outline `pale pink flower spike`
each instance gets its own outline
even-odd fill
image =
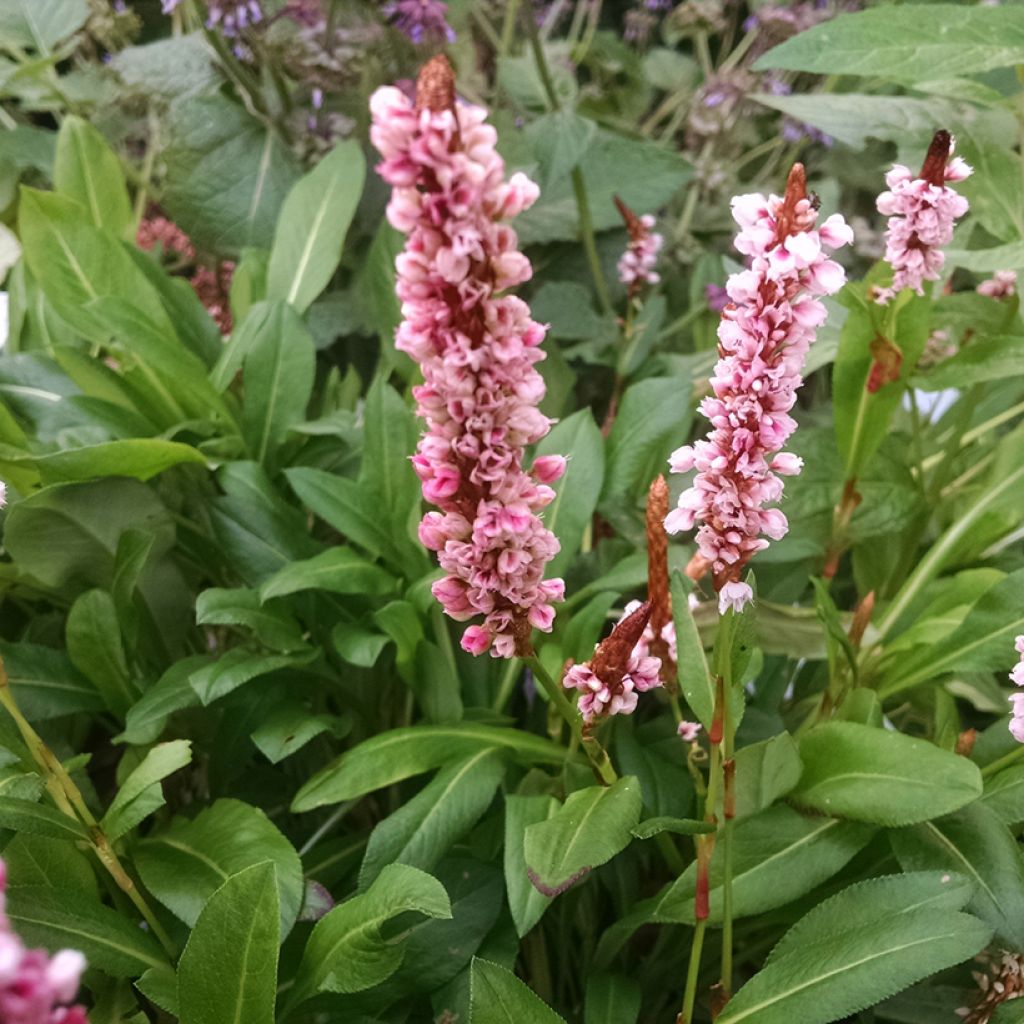
[[[1009,724],[1009,731],[1018,742],[1024,743],[1024,689],[1019,692],[1011,694],[1009,700],[1012,705],[1012,717]],[[1020,661],[1014,667],[1009,676],[1010,680],[1018,687],[1024,688],[1024,636],[1020,635],[1015,638],[1015,649],[1021,656]]]
[[[797,163],[790,174],[785,196],[742,195],[732,200],[733,217],[741,227],[734,244],[748,258],[748,269],[732,275],[727,282],[728,299],[718,330],[720,358],[710,383],[715,394],[703,400],[700,410],[713,426],[706,438],[674,451],[669,463],[673,473],[697,471],[691,487],[684,491],[664,524],[670,534],[697,528],[697,551],[690,573],[698,576],[710,566],[721,612],[741,610],[754,596],[741,576],[749,558],[786,534],[789,525],[781,509],[764,507],[779,500],[783,491],[782,476],[799,474],[803,463],[797,456],[780,451],[797,426],[790,412],[796,400],[804,358],[828,312],[818,297],[836,293],[845,281],[844,271],[827,253],[852,241],[852,232],[840,215],[833,215],[816,228],[817,208],[807,195],[803,167]]]
[[[409,236],[396,264],[403,319],[395,344],[419,363],[425,382],[412,390],[427,427],[412,461],[427,500],[440,508],[425,515],[418,533],[423,544],[435,552],[446,575],[432,589],[448,615],[461,622],[483,614],[483,623],[467,627],[461,643],[468,652],[506,658],[530,652],[530,628],[552,629],[555,602],[564,599],[562,579],[544,580],[545,567],[560,548],[537,514],[556,494],[549,485],[564,472],[565,461],[556,456],[536,460],[531,473],[524,469],[524,449],[549,433],[550,421],[537,408],[546,388],[534,364],[543,359],[544,327],[531,320],[529,307],[517,297],[499,294],[530,279],[531,264],[517,248],[517,235],[505,222],[533,204],[539,188],[521,173],[506,181],[504,162],[495,150],[496,136],[482,108],[456,102],[452,67],[439,56],[421,70],[415,105],[395,87],[380,87],[371,98],[371,139],[383,158],[376,170],[394,188],[386,215],[393,226]]]
[[[954,157],[954,139],[947,131],[939,131],[934,136],[920,174],[916,178],[906,166],[897,164],[886,175],[887,190],[878,195],[877,210],[888,217],[885,260],[894,268],[892,288],[876,289],[875,302],[885,305],[902,289],[909,288],[923,295],[923,282],[938,280],[945,261],[944,247],[951,241],[955,224],[968,210],[968,201],[946,183],[964,181],[973,171],[960,157]]]

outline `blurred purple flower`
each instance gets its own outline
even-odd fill
[[[391,0],[383,6],[383,12],[396,28],[404,34],[415,44],[445,40],[450,43],[455,42],[455,32],[447,22],[447,4],[442,0]]]
[[[712,283],[705,285],[705,294],[708,308],[715,313],[720,313],[725,307],[729,301],[728,293],[725,287]]]

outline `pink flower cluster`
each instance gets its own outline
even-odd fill
[[[424,516],[418,534],[448,574],[432,588],[448,615],[461,622],[482,614],[484,623],[467,627],[461,645],[469,652],[508,658],[528,651],[531,626],[548,632],[565,589],[562,579],[543,580],[546,565],[560,548],[537,514],[555,498],[550,484],[563,474],[566,462],[560,455],[536,459],[529,473],[523,467],[524,447],[547,435],[551,422],[536,408],[546,389],[537,369],[545,329],[531,319],[528,306],[516,297],[497,294],[529,279],[532,267],[517,247],[516,233],[503,222],[533,204],[539,189],[521,173],[506,181],[504,163],[495,150],[496,136],[482,108],[455,103],[452,71],[442,56],[430,61],[419,77],[417,109],[397,88],[383,87],[372,96],[372,141],[383,157],[377,171],[394,189],[387,213],[391,224],[410,237],[396,262],[403,317],[395,345],[419,362],[425,382],[413,390],[427,429],[412,460],[427,500],[441,508]]]
[[[645,284],[657,284],[660,280],[660,276],[654,269],[660,251],[663,245],[663,236],[652,230],[655,224],[655,218],[648,214],[636,218],[641,229],[631,234],[630,240],[625,251],[618,261],[617,269],[620,282],[630,287],[631,292]]]
[[[714,395],[703,400],[701,411],[713,426],[707,438],[674,451],[669,464],[674,474],[698,470],[692,486],[684,492],[664,523],[669,534],[688,530],[698,523],[697,538],[700,558],[711,568],[721,611],[742,609],[753,596],[750,586],[739,580],[744,566],[754,553],[769,545],[762,535],[778,540],[787,533],[788,523],[781,509],[763,507],[779,499],[784,486],[780,476],[799,474],[803,462],[793,454],[779,452],[797,426],[789,411],[794,404],[806,353],[827,313],[818,297],[834,293],[844,284],[844,270],[827,256],[827,250],[852,242],[852,233],[840,215],[833,215],[815,229],[817,211],[806,193],[802,166],[795,165],[784,196],[743,195],[733,200],[733,215],[740,227],[735,247],[748,258],[749,268],[728,278],[728,299],[718,331],[720,358],[711,381]]]
[[[6,867],[0,860],[0,1021],[4,1024],[89,1024],[83,1006],[66,1006],[76,995],[81,974],[85,967],[85,958],[79,951],[63,950],[51,957],[43,950],[26,949],[18,936],[14,932],[5,913]]]
[[[1001,299],[1012,297],[1016,294],[1017,273],[1011,270],[1007,271],[996,271],[992,278],[979,283],[976,288],[976,292],[981,295],[992,298]]]
[[[572,666],[563,677],[563,686],[576,689],[580,694],[578,706],[584,722],[589,723],[598,718],[618,714],[631,714],[638,704],[638,694],[660,686],[660,659],[635,653],[630,658],[621,679],[613,681],[599,677],[588,663]]]
[[[971,168],[960,157],[953,157],[954,141],[947,131],[936,132],[919,176],[915,177],[906,166],[895,164],[885,177],[889,189],[881,193],[876,202],[878,212],[888,216],[885,259],[894,269],[892,288],[876,290],[875,301],[886,305],[902,288],[910,288],[923,295],[923,282],[937,280],[946,259],[941,248],[951,242],[955,221],[967,212],[969,202],[946,184],[965,180],[971,173]]]
[[[1009,725],[1009,729],[1014,738],[1019,742],[1024,743],[1024,689],[1020,692],[1012,694],[1009,699],[1013,707],[1012,718]],[[1024,688],[1024,635],[1015,638],[1015,649],[1021,655],[1021,659],[1011,672],[1009,677],[1016,686]]]

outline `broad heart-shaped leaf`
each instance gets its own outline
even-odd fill
[[[189,99],[172,105],[169,146],[164,155],[168,171],[162,202],[176,223],[204,250],[220,253],[237,253],[246,246],[270,249],[277,215],[285,196],[298,177],[297,167],[285,141],[269,126],[256,121],[241,106],[219,95]]]
[[[604,479],[604,463],[603,440],[589,408],[578,411],[557,424],[538,446],[537,455],[563,454],[568,458],[565,476],[555,484],[556,497],[544,513],[544,525],[555,534],[561,546],[560,553],[549,563],[548,575],[556,577],[562,574],[578,553],[584,532],[593,515]]]
[[[315,347],[312,337],[296,311],[282,300],[272,303],[267,317],[263,319],[243,359],[243,385],[245,394],[242,420],[243,432],[253,458],[262,464],[270,464],[290,427],[305,420],[315,375]]]
[[[54,176],[54,184],[57,191],[76,200],[87,210],[89,217],[95,226],[104,228],[119,236],[124,234],[132,219],[132,210],[121,162],[100,133],[90,123],[75,115],[67,115],[58,131]]]
[[[999,670],[1007,664],[1006,652],[1012,648],[1014,638],[1024,632],[1024,568],[1010,574],[983,593],[960,624],[951,634],[945,633],[937,643],[918,648],[891,661],[884,672],[878,690],[883,699],[949,672],[982,672]]]
[[[548,896],[555,896],[593,869],[605,863],[624,849],[632,840],[632,830],[639,820],[642,807],[642,797],[639,782],[635,777],[624,777],[608,787],[594,786],[570,794],[562,808],[547,820],[530,825],[525,833],[524,852],[529,877],[538,890]]]
[[[481,958],[474,958],[470,974],[471,997],[470,1024],[565,1024],[564,1019],[549,1007],[522,981],[506,968]]]
[[[331,548],[312,558],[286,565],[263,584],[259,591],[263,600],[307,590],[322,590],[342,594],[379,595],[388,593],[394,589],[395,581],[387,572],[358,554],[350,547],[341,546]]]
[[[976,799],[982,793],[982,779],[977,766],[967,759],[922,740],[893,731],[850,722],[833,722],[817,726],[805,734],[800,743],[800,755],[805,767],[799,783],[790,796],[793,801],[815,811],[888,826],[908,825],[944,815]]]
[[[792,1024],[828,1024],[873,1004],[934,973],[966,960],[979,951],[991,937],[991,930],[975,917],[957,911],[971,893],[969,882],[936,872],[932,874],[893,876],[854,885],[814,908],[784,936],[761,971],[734,996],[718,1019],[722,1024]]]
[[[235,799],[220,799],[199,813],[194,820],[175,819],[169,827],[140,841],[135,848],[135,863],[146,887],[158,900],[189,926],[194,926],[207,900],[230,876],[256,864],[269,860],[274,862],[280,903],[281,935],[288,935],[302,902],[303,886],[301,864],[293,847],[261,810]]]
[[[440,882],[425,872],[407,865],[393,864],[385,867],[369,889],[335,908],[318,922],[309,939],[299,967],[289,1005],[294,1006],[319,992],[353,993],[372,987],[392,975],[401,965],[405,950],[404,944],[394,938],[385,938],[381,930],[383,925],[399,914],[414,911],[435,919],[448,919],[451,915],[449,898]]]
[[[418,794],[376,825],[369,839],[359,878],[359,889],[368,888],[389,863],[400,863],[430,871],[455,842],[473,827],[489,806],[505,773],[505,763],[500,753],[493,749],[483,749],[462,762],[447,766]]]
[[[1024,943],[1024,868],[1019,847],[1009,830],[990,809],[977,802],[937,821],[930,821],[892,834],[892,847],[905,870],[945,870],[960,873],[976,884],[969,909],[993,927],[1002,943],[1011,948],[1020,948]]]
[[[273,862],[262,862],[231,876],[208,900],[195,925],[178,964],[178,1016],[181,1024],[274,1024],[279,933],[279,909]]]
[[[599,231],[621,227],[621,219],[612,199],[617,194],[630,207],[637,210],[654,210],[665,204],[690,178],[690,168],[677,153],[652,143],[625,138],[599,127],[579,162],[586,185],[594,227]],[[537,203],[516,220],[516,231],[524,245],[578,239],[578,211],[570,174],[563,174],[543,191]]]
[[[1013,8],[966,7],[956,4],[928,4],[925,18],[917,5],[878,8],[842,15],[803,32],[762,56],[754,65],[756,70],[780,69],[831,74],[871,75],[910,81],[935,79],[937,72],[947,78],[987,71],[1024,62],[1024,25]]]
[[[483,749],[493,748],[504,751],[522,764],[562,764],[567,756],[564,748],[545,739],[523,731],[475,723],[465,722],[451,725],[421,725],[393,730],[374,736],[348,751],[314,776],[299,790],[292,804],[292,811],[304,812],[326,805],[356,799],[370,792],[455,761],[462,760]]]
[[[151,749],[124,782],[102,820],[101,827],[109,840],[113,842],[129,831],[151,814],[165,804],[161,783],[164,778],[189,764],[192,757],[190,740],[176,740],[157,745]]]
[[[16,832],[70,841],[88,840],[88,833],[78,821],[49,806],[9,796],[0,796],[0,828],[10,829]]]
[[[88,0],[9,0],[0,6],[0,38],[5,44],[37,52],[42,55],[55,45],[81,28],[89,16]]]
[[[735,917],[747,916],[782,906],[803,895],[837,873],[866,845],[874,830],[867,825],[831,818],[806,816],[783,804],[778,804],[735,824],[733,836],[733,896]],[[653,920],[693,924],[696,866],[694,862],[661,896],[654,909]],[[723,843],[718,842],[715,847],[710,868],[710,922],[719,923],[722,917]]]
[[[339,262],[345,237],[360,197],[365,176],[365,160],[360,146],[352,140],[339,143],[314,169],[295,184],[281,208],[270,258],[267,280],[267,298],[284,300],[302,314],[327,285]]]
[[[559,803],[550,795],[522,795],[508,794],[505,798],[504,872],[508,903],[518,935],[522,938],[540,919],[552,901],[534,887],[528,876],[524,847],[526,829],[535,824],[548,820],[560,809]]]
[[[7,914],[15,930],[28,946],[41,946],[53,952],[68,948],[78,949],[85,954],[90,966],[116,978],[135,978],[151,968],[167,965],[166,958],[156,941],[127,917],[76,890],[53,889],[48,886],[18,886],[8,892]]]

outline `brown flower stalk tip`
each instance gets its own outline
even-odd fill
[[[598,644],[590,663],[592,671],[610,687],[615,688],[620,684],[628,668],[628,664],[633,651],[643,634],[651,615],[651,601],[642,604],[618,623],[609,636]]]
[[[613,200],[623,220],[631,239],[635,241],[642,239],[648,233],[639,216],[628,206],[624,203],[618,195],[614,195]]]
[[[455,101],[455,77],[453,68],[445,55],[438,55],[429,60],[421,69],[417,79],[416,96],[416,111],[428,110],[435,112],[454,109]]]
[[[783,204],[778,216],[775,240],[776,245],[780,243],[792,234],[805,228],[799,222],[798,204],[807,197],[806,178],[805,167],[800,163],[795,163],[789,173],[783,200]]]
[[[919,177],[935,187],[941,187],[945,185],[947,167],[953,143],[951,134],[945,130],[940,130],[935,133],[924,160]]]
[[[672,606],[669,588],[668,563],[668,537],[663,525],[669,509],[669,493],[667,484],[663,475],[659,475],[652,483],[649,489],[646,510],[646,531],[648,550],[648,596],[650,605],[649,632],[652,636],[649,646],[650,652],[662,661],[661,675],[663,683],[670,689],[674,687],[676,666],[670,650],[670,645],[664,634],[667,628],[672,622]]]

